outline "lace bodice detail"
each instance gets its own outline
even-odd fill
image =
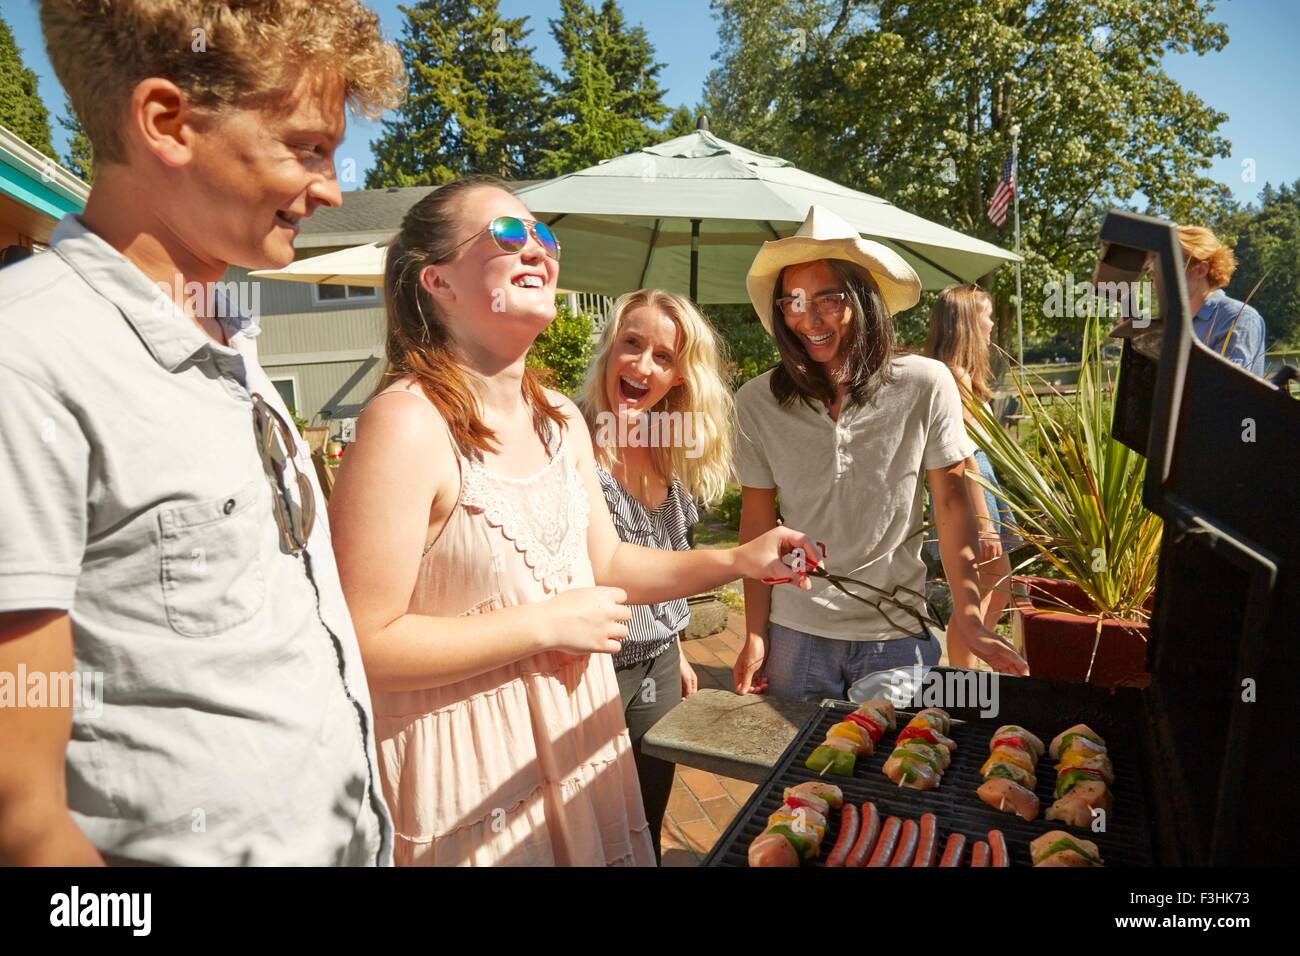
[[[546,591],[553,593],[566,587],[573,579],[586,553],[586,533],[590,508],[585,488],[571,459],[566,437],[549,463],[532,476],[516,479],[491,472],[481,462],[465,459],[461,505],[468,509],[480,511],[489,524],[499,529],[518,549],[534,577]]]

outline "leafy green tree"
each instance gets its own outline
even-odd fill
[[[1098,224],[1106,208],[1147,202],[1143,210],[1179,221],[1206,220],[1231,200],[1227,188],[1203,175],[1213,157],[1227,155],[1229,143],[1217,132],[1226,117],[1174,82],[1160,66],[1166,52],[1216,52],[1228,42],[1225,26],[1209,21],[1209,7],[1189,2],[1149,4],[1134,0],[881,0],[877,3],[799,0],[714,0],[723,46],[707,91],[722,137],[734,123],[746,146],[776,153],[813,172],[895,202],[903,208],[1004,247],[1012,246],[1011,220],[1000,230],[984,214],[1011,148],[1011,126],[1021,126],[1019,177],[1026,333],[1053,331],[1068,319],[1043,314],[1047,281],[1069,275],[1080,281],[1090,278],[1095,260]],[[999,339],[1005,346],[1014,339],[1014,269],[1002,268],[995,277]],[[756,81],[763,69],[771,74],[766,85]]]
[[[582,0],[561,0],[561,17],[548,23],[563,55],[563,78],[547,72],[547,80],[554,92],[547,109],[549,117],[541,130],[548,145],[539,171],[545,175],[561,175],[650,144],[658,138],[657,125],[670,113],[656,78],[664,65],[654,61],[654,51],[642,27],[628,28],[616,0],[606,0],[599,10]]]
[[[0,124],[7,128],[32,147],[57,161],[57,155],[52,144],[48,112],[39,95],[37,75],[25,65],[13,34],[4,19],[0,16]]]
[[[1226,291],[1235,298],[1243,300],[1259,285],[1249,303],[1264,317],[1268,347],[1300,347],[1300,179],[1293,184],[1276,187],[1266,183],[1259,196],[1260,204],[1247,206],[1226,229],[1218,229],[1219,238],[1233,245],[1238,267]]]
[[[710,0],[717,24],[721,49],[714,55],[719,64],[705,80],[704,106],[713,132],[722,138],[761,152],[784,156],[791,144],[791,122],[801,105],[793,68],[807,53],[810,39],[820,25],[835,24],[842,8],[847,18],[853,11],[839,0]]]
[[[524,41],[532,32],[525,28],[526,18],[503,18],[496,0],[423,0],[409,7],[399,7],[407,18],[399,45],[409,78],[409,94],[394,119],[383,121],[384,133],[372,145],[376,163],[367,176],[366,187],[440,185],[468,173],[488,173],[515,180],[533,175],[539,158],[537,141],[545,104],[540,70]]]
[[[58,118],[58,122],[69,134],[68,150],[63,159],[63,166],[77,174],[87,184],[93,183],[93,170],[94,156],[92,144],[68,98],[65,96],[64,114]]]

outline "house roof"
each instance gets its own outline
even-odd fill
[[[10,227],[40,243],[47,243],[54,227],[65,214],[83,210],[90,188],[73,174],[25,142],[7,128],[0,126],[0,218]]]
[[[349,246],[388,239],[398,229],[407,210],[435,188],[430,186],[394,187],[348,191],[342,194],[343,206],[336,208],[320,208],[302,224],[300,233],[295,242],[295,247],[302,249]],[[514,191],[535,184],[539,180],[521,180],[508,183]]]

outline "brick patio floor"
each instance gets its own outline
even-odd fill
[[[662,866],[698,866],[757,785],[679,765],[661,833]],[[744,640],[744,619],[742,613],[734,612],[729,615],[727,628],[712,636],[683,642],[683,651],[697,673],[700,687],[728,689],[733,688],[732,669]]]

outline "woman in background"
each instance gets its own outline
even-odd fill
[[[620,539],[640,546],[679,551],[689,550],[689,529],[699,518],[698,505],[709,506],[721,498],[730,475],[732,398],[722,375],[722,344],[711,326],[688,299],[668,291],[644,289],[620,297],[614,306],[591,364],[580,405],[593,435],[596,466],[605,500]],[[656,858],[660,858],[660,829],[674,780],[675,764],[642,753],[641,740],[647,730],[698,686],[696,674],[681,652],[680,642],[690,618],[686,600],[632,606],[627,638],[613,658]]]
[[[975,285],[952,286],[942,291],[935,302],[924,354],[945,363],[962,389],[964,422],[973,422],[970,403],[978,400],[988,406],[992,378],[989,356],[992,328],[992,300],[986,291]],[[994,629],[1009,601],[1011,572],[1008,554],[1024,541],[1016,532],[1010,509],[1002,498],[973,481],[969,481],[969,490],[979,525],[979,572],[981,592],[981,614],[986,627]],[[985,452],[978,449],[968,461],[969,470],[977,472],[990,484],[1000,489],[995,471]],[[961,642],[950,638],[947,650],[950,664],[961,667],[974,667],[975,656]]]

